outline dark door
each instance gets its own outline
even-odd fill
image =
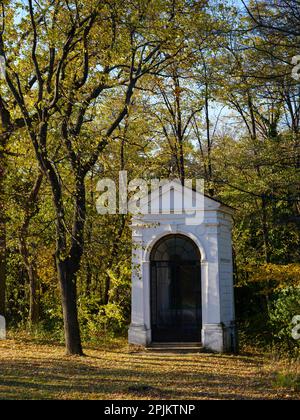
[[[152,334],[152,341],[161,342],[170,342],[191,341],[200,342],[201,338],[201,281],[200,258],[198,250],[193,242],[189,239],[180,235],[173,235],[167,237],[157,245],[152,254],[151,269],[151,312]]]

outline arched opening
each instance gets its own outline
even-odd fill
[[[200,342],[202,322],[201,295],[201,265],[200,267],[201,256],[198,248],[194,242],[186,236],[179,234],[175,234],[165,236],[157,242],[153,248],[150,256],[151,268],[151,319],[152,341],[157,342]]]

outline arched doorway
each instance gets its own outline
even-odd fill
[[[201,299],[201,268],[200,263],[201,257],[198,248],[194,242],[186,236],[177,234],[165,236],[156,243],[150,255],[151,267],[151,320],[152,342],[201,342],[201,337],[202,318]]]

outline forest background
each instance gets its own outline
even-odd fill
[[[293,316],[300,315],[300,190],[300,86],[293,58],[300,53],[300,6],[296,0],[235,2],[172,0],[147,0],[63,1],[59,0],[17,1],[2,0],[0,6],[0,52],[2,67],[0,83],[0,314],[5,315],[9,329],[24,329],[65,342],[68,354],[82,354],[82,340],[94,341],[126,333],[130,314],[131,244],[130,215],[99,215],[96,210],[97,182],[102,177],[118,180],[119,170],[127,170],[130,179],[175,178],[179,179],[204,178],[207,194],[235,208],[233,240],[234,274],[237,316],[241,344],[265,346],[292,355],[299,354],[300,341],[291,336]]]

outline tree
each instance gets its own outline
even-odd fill
[[[4,206],[5,200],[5,181],[4,183],[5,175],[5,152],[7,140],[7,136],[3,134],[3,128],[0,133],[0,314],[5,315],[5,301],[6,279],[6,229],[5,210]],[[7,127],[6,115],[4,105],[0,96],[0,111],[2,123],[2,128]]]
[[[29,318],[29,323],[31,327],[39,323],[39,307],[38,282],[37,267],[32,255],[30,255],[30,251],[27,242],[28,232],[31,219],[35,216],[38,211],[37,203],[39,192],[42,184],[44,173],[40,172],[37,177],[28,196],[28,201],[26,200],[27,205],[25,209],[25,215],[19,233],[19,242],[20,254],[22,255],[25,267],[26,268],[29,281],[30,291]]]
[[[189,12],[193,8],[186,2],[149,2],[145,3],[115,0],[104,2],[88,1],[84,4],[76,2],[40,1],[35,8],[33,2],[28,0],[28,4],[22,11],[21,23],[16,24],[16,13],[21,11],[14,3],[3,2],[3,30],[0,35],[0,55],[5,57],[6,69],[4,95],[11,109],[10,114],[15,113],[22,122],[31,141],[41,170],[51,187],[53,203],[56,214],[56,265],[61,291],[67,354],[82,354],[77,308],[76,280],[84,249],[84,231],[86,216],[86,200],[85,179],[107,145],[111,136],[126,116],[136,86],[143,76],[168,65],[175,54],[184,47],[183,26],[178,14],[183,4]],[[67,160],[70,171],[73,204],[72,227],[68,229],[63,180],[63,175],[54,157],[57,147],[61,148],[61,158]],[[104,110],[109,104],[110,94],[124,94],[124,98],[121,108],[104,114]],[[102,116],[99,127],[93,127],[93,119],[96,113]],[[61,130],[61,141],[54,133],[58,126]],[[27,42],[21,42],[25,37]]]

